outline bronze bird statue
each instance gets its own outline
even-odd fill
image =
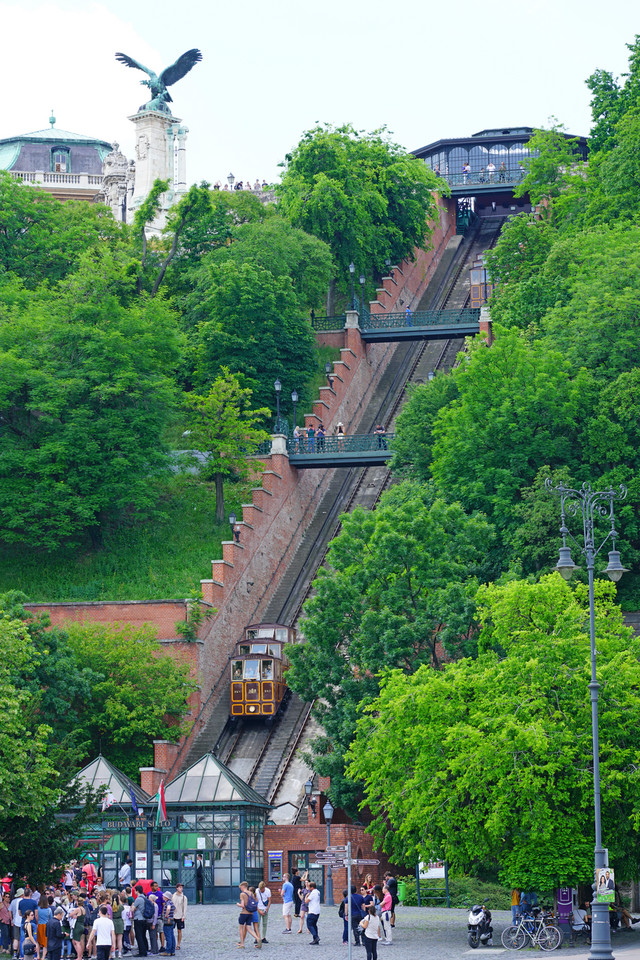
[[[141,84],[150,88],[152,99],[140,107],[138,112],[153,110],[170,113],[167,103],[173,102],[167,88],[183,78],[193,67],[196,63],[202,60],[201,50],[194,48],[181,55],[174,64],[164,69],[159,75],[131,57],[118,51],[115,56],[117,61],[131,68],[138,69],[147,74],[149,79],[142,80]]]

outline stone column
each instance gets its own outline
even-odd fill
[[[188,131],[188,127],[179,125],[175,127],[173,131],[174,141],[174,190],[179,194],[185,193],[187,189],[186,170],[186,142]]]
[[[135,182],[132,205],[134,213],[147,197],[156,179],[169,180],[170,186],[168,193],[164,196],[161,210],[150,228],[151,232],[158,232],[163,228],[166,221],[166,211],[173,201],[174,162],[173,153],[174,128],[181,122],[168,114],[156,111],[143,111],[128,118],[136,126],[136,153]]]

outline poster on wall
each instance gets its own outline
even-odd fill
[[[615,902],[615,882],[613,868],[602,868],[597,870],[596,883],[596,897],[598,902],[611,903]]]
[[[206,847],[206,838],[204,837],[198,836],[197,839],[197,849],[200,850],[204,850]]]
[[[136,852],[135,865],[135,874],[137,878],[147,878],[147,856],[146,852]]]

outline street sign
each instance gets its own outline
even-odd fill
[[[377,859],[351,859],[351,866],[372,865],[379,865],[380,861]]]
[[[327,846],[325,852],[338,852],[347,853],[347,844],[341,845],[331,845]]]

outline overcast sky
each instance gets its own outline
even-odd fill
[[[224,180],[230,171],[239,179],[276,179],[280,162],[304,131],[318,122],[349,123],[368,131],[385,124],[408,150],[443,137],[465,136],[485,128],[521,125],[540,126],[553,114],[574,134],[589,133],[589,92],[583,80],[597,67],[621,74],[629,62],[626,46],[640,29],[637,3],[625,0],[514,0],[490,3],[485,0],[450,0],[436,4],[417,0],[323,0],[313,3],[296,0],[247,0],[240,4],[186,0],[170,3],[154,0],[18,0],[0,0],[0,58],[3,82],[0,138],[44,128],[53,107],[59,128],[119,142],[126,155],[133,156],[133,125],[127,119],[149,96],[137,82],[144,76],[115,62],[114,53],[121,50],[159,72],[187,49],[199,46],[204,60],[173,88],[173,113],[189,127],[187,162],[188,182]]]

